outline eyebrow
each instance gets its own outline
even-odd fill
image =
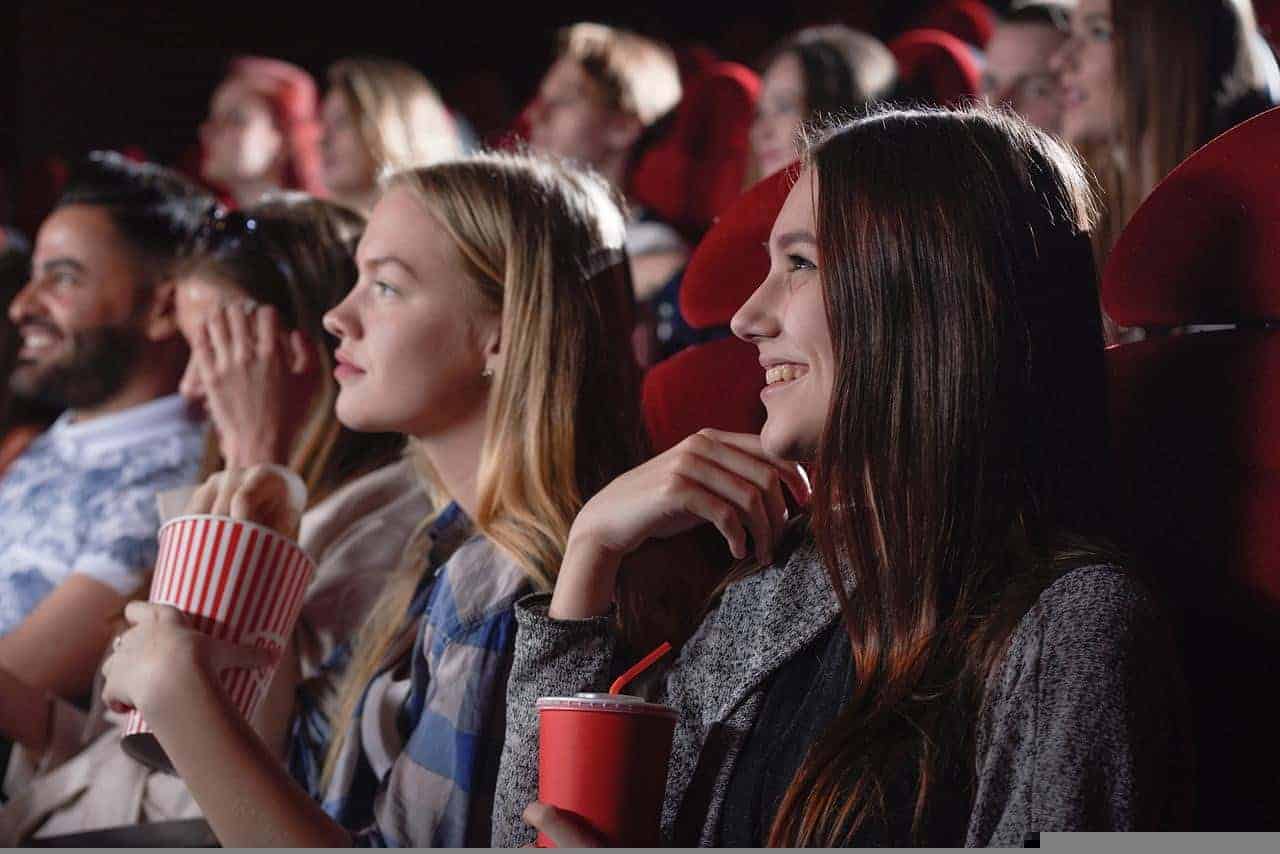
[[[807,243],[816,245],[816,239],[814,235],[807,231],[802,230],[787,232],[778,236],[774,241],[780,249],[784,249],[797,243]]]
[[[55,271],[61,268],[65,269],[69,269],[75,272],[82,273],[86,272],[85,266],[78,261],[68,257],[58,257],[44,262],[40,265],[40,269],[46,273]]]
[[[382,266],[397,266],[401,268],[417,280],[417,274],[413,267],[405,261],[393,256],[382,256],[380,257],[371,259],[366,263],[369,267],[375,269]]]

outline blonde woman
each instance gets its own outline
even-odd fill
[[[321,158],[324,183],[331,195],[368,214],[379,196],[379,178],[386,172],[421,167],[462,155],[463,147],[456,124],[434,88],[421,73],[404,63],[380,58],[347,58],[328,68],[329,88],[321,104],[322,137]]]
[[[411,465],[402,459],[402,435],[359,433],[343,428],[332,411],[337,392],[333,354],[321,322],[324,312],[341,302],[355,280],[354,246],[363,228],[363,218],[346,209],[299,194],[287,194],[238,212],[214,211],[174,273],[175,319],[194,354],[180,388],[189,402],[207,409],[213,424],[207,456],[214,471],[223,465],[286,464],[309,486],[309,505],[303,517],[300,543],[317,560],[318,571],[308,592],[295,641],[256,723],[264,739],[282,756],[295,709],[295,688],[304,678],[312,691],[321,690],[333,674],[321,667],[336,647],[350,640],[384,585],[390,569],[430,506]],[[148,771],[119,751],[120,733],[106,709],[94,707],[87,716],[72,704],[55,702],[41,731],[25,737],[6,782],[11,801],[0,810],[0,844],[16,844],[31,837],[196,816],[200,812],[178,778]],[[260,348],[245,348],[251,329]]]
[[[635,368],[627,343],[624,220],[605,182],[551,163],[513,155],[483,155],[400,175],[391,181],[359,246],[359,281],[349,297],[326,317],[326,327],[339,338],[337,415],[353,430],[397,430],[411,435],[441,507],[394,578],[357,644],[331,727],[311,730],[328,743],[321,783],[309,794],[222,698],[214,677],[222,667],[262,665],[253,650],[222,645],[187,629],[177,611],[136,602],[125,615],[132,624],[106,666],[105,700],[141,709],[224,845],[481,845],[489,843],[490,813],[505,716],[505,688],[514,637],[514,602],[531,590],[550,590],[567,545],[570,523],[587,497],[643,456]],[[260,478],[252,470],[196,497],[199,508],[251,490]]]

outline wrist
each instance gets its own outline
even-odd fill
[[[256,465],[267,464],[285,464],[286,453],[282,442],[278,441],[274,442],[260,439],[242,443],[238,442],[227,443],[224,447],[224,454],[227,465],[232,468],[249,468]]]
[[[588,530],[575,528],[570,532],[563,562],[556,583],[548,615],[554,619],[585,619],[606,614],[612,604],[618,570],[623,558],[604,545],[603,541]]]

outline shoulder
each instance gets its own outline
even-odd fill
[[[1155,599],[1146,587],[1124,568],[1109,563],[1072,569],[1047,586],[1020,624],[1016,635],[1024,635],[1029,639],[1038,635],[1052,634],[1073,638],[1082,643],[1101,643],[1126,636],[1141,622],[1161,619],[1161,613]]]
[[[429,606],[429,620],[437,632],[447,638],[464,636],[498,623],[514,622],[514,605],[517,600],[533,589],[529,579],[514,559],[482,534],[476,534],[457,548],[439,570]]]
[[[1096,565],[1071,570],[1050,584],[1018,624],[1005,655],[1004,667],[992,674],[1005,689],[1030,681],[1041,699],[1080,694],[1105,695],[1121,689],[1127,693],[1156,674],[1170,672],[1174,661],[1172,638],[1163,611],[1150,591],[1127,570],[1113,565]]]

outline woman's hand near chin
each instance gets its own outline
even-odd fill
[[[623,559],[649,540],[668,538],[709,522],[719,530],[735,558],[746,558],[751,551],[763,564],[772,561],[772,551],[784,530],[788,512],[783,489],[789,489],[800,505],[809,502],[808,484],[798,466],[766,455],[758,436],[705,429],[613,481],[588,501],[574,521],[548,615],[557,619],[581,619],[606,613],[612,600],[618,569]]]
[[[190,373],[197,378],[228,466],[241,468],[264,463],[285,463],[289,452],[291,415],[287,410],[293,400],[292,386],[307,369],[311,355],[302,332],[285,330],[274,308],[246,301],[224,303],[207,317],[192,344]]]

